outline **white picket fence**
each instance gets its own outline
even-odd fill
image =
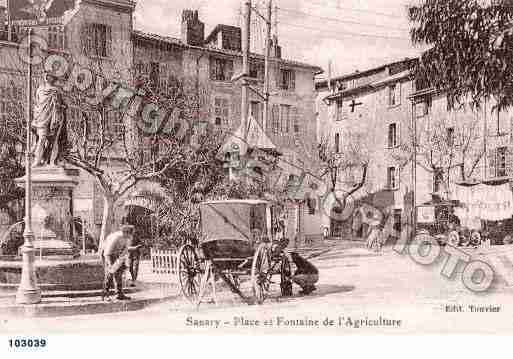
[[[173,250],[158,250],[151,248],[150,251],[150,255],[151,269],[152,273],[157,275],[176,276],[178,272],[178,264],[177,251]]]

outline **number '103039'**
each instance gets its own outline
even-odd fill
[[[9,339],[9,347],[14,348],[41,348],[46,347],[47,343],[47,339]]]

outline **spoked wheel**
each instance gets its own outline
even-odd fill
[[[186,298],[193,304],[197,304],[199,300],[202,270],[198,255],[194,247],[187,243],[186,245],[182,246],[178,254],[178,274],[181,291]]]
[[[287,256],[284,255],[282,259],[281,266],[281,272],[280,270],[281,279],[280,283],[281,295],[284,297],[288,297],[293,295],[292,288],[292,272],[290,262]]]
[[[255,299],[256,303],[262,304],[266,298],[270,287],[271,281],[271,275],[272,277],[270,262],[270,252],[266,244],[262,243],[258,248],[253,258],[251,277],[253,292]]]

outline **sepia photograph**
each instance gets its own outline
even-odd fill
[[[324,336],[513,334],[513,134],[513,0],[0,0],[0,333],[8,352],[46,350],[53,335],[126,336],[182,335],[187,336]]]

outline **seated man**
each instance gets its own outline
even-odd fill
[[[302,257],[296,252],[292,252],[291,255],[293,261],[297,268],[291,280],[302,288],[301,294],[307,295],[316,290],[315,284],[319,280],[318,269],[314,265]]]

